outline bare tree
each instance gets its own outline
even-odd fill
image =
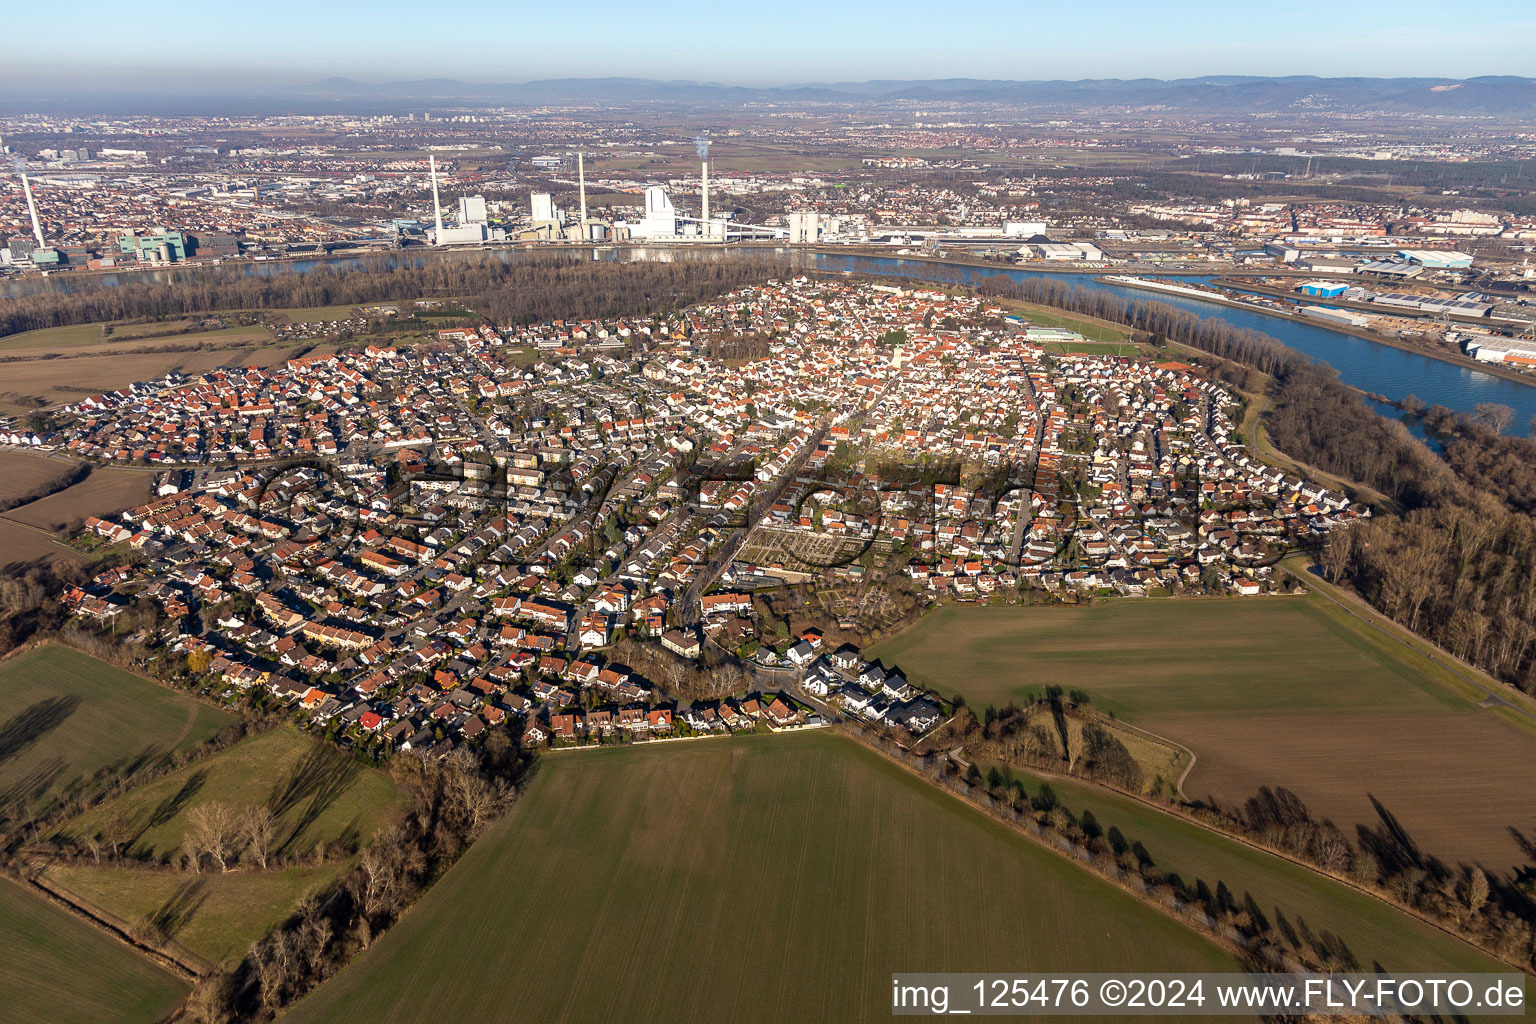
[[[1478,403],[1474,411],[1474,420],[1488,427],[1496,433],[1503,433],[1512,421],[1515,414],[1514,409],[1501,403]]]
[[[1354,552],[1354,537],[1352,531],[1341,528],[1330,530],[1321,552],[1320,559],[1324,573],[1331,582],[1339,582],[1347,569]]]
[[[1467,885],[1466,902],[1469,911],[1475,916],[1482,908],[1488,897],[1490,889],[1488,879],[1482,870],[1478,868],[1473,868]]]
[[[277,833],[277,817],[266,804],[249,807],[241,818],[241,836],[246,844],[246,848],[256,860],[261,869],[265,870],[275,842]]]
[[[239,834],[239,820],[237,814],[227,805],[219,801],[209,801],[192,808],[188,813],[187,842],[199,858],[203,855],[210,857],[218,864],[221,872],[228,872],[228,862],[232,858],[234,841]]]

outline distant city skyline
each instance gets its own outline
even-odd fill
[[[7,12],[5,22],[13,44],[0,74],[0,89],[75,91],[108,87],[130,92],[172,87],[214,90],[294,87],[337,75],[371,83],[443,76],[473,83],[508,83],[550,78],[623,76],[755,86],[889,79],[985,78],[990,79],[1184,78],[1205,75],[1288,75],[1463,78],[1484,75],[1531,75],[1536,9],[1522,0],[1491,0],[1476,6],[1477,18],[1451,18],[1444,4],[1410,0],[1386,7],[1303,1],[1281,8],[1181,0],[1153,6],[1121,0],[1078,6],[985,0],[958,8],[903,0],[874,5],[786,0],[767,9],[683,0],[648,5],[602,0],[562,10],[470,0],[436,9],[398,0],[272,1],[255,9],[217,10],[192,0],[152,0],[139,4],[84,0],[65,7],[26,3]]]

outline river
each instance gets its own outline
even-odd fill
[[[872,272],[910,279],[973,282],[1002,274],[1016,281],[1038,276],[1070,280],[1076,287],[1110,293],[1125,298],[1157,301],[1266,334],[1286,345],[1337,369],[1342,380],[1361,390],[1400,401],[1411,393],[1429,404],[1439,404],[1461,412],[1472,412],[1479,403],[1500,403],[1515,409],[1511,432],[1528,435],[1536,412],[1536,387],[1338,331],[1312,322],[1175,295],[1134,289],[1094,281],[1090,276],[1004,268],[977,268],[889,257],[800,253],[796,256],[823,270]],[[7,297],[147,281],[163,283],[201,272],[200,268],[164,268],[79,277],[68,273],[40,277],[0,280],[0,296]],[[253,276],[308,272],[320,267],[350,269],[380,258],[347,256],[290,261],[246,261],[227,264]],[[727,249],[596,248],[594,259],[655,260],[718,257]],[[419,265],[427,258],[493,256],[504,260],[526,258],[530,250],[460,250],[441,254],[420,250],[385,254],[395,264]],[[1378,405],[1386,415],[1400,415],[1392,406]],[[1187,280],[1206,280],[1190,274]]]

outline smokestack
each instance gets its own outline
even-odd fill
[[[588,215],[585,188],[583,155],[579,150],[577,154],[578,160],[579,192],[580,196],[580,226],[581,240],[586,242],[588,233],[587,228]]]
[[[40,224],[28,178],[25,172],[21,172],[21,178],[30,214],[32,225],[38,248],[43,249],[47,247]]]
[[[437,176],[435,166],[435,154],[429,154],[429,162],[434,205],[435,227],[436,233],[434,237],[434,245],[442,245],[443,223],[439,197]]]
[[[709,219],[710,215],[709,204],[708,159],[702,161],[702,204],[701,231],[706,239],[709,234]]]

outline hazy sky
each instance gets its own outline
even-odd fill
[[[386,0],[268,0],[251,6],[194,0],[74,0],[62,4],[22,0],[8,5],[0,86],[49,82],[64,91],[116,81],[125,88],[174,86],[195,89],[313,81],[334,74],[372,82],[438,76],[482,82],[617,75],[755,85],[885,78],[1171,78],[1210,74],[1463,77],[1491,74],[1536,75],[1536,4],[1526,0],[1484,0],[1464,8],[1441,0],[1392,0],[1388,3],[1165,0],[1159,3],[982,0],[960,3],[908,0],[786,0],[748,4],[723,0],[600,0],[565,4],[463,0],[440,4]]]

